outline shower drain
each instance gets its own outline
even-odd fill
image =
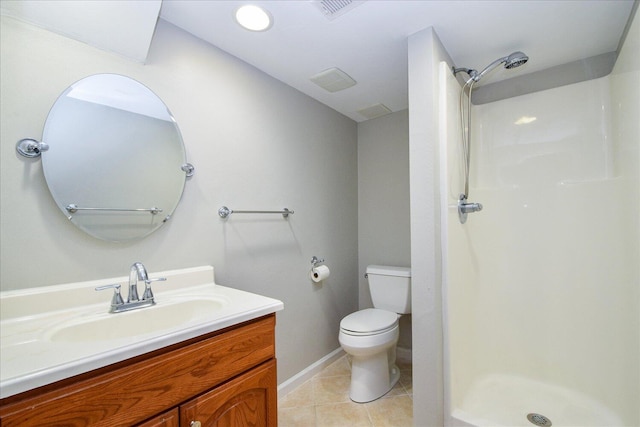
[[[527,415],[527,419],[532,423],[538,426],[542,426],[547,427],[552,426],[552,424],[551,420],[544,416],[540,414],[535,413],[531,413]]]

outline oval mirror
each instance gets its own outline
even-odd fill
[[[184,145],[177,123],[161,99],[145,86],[130,78],[113,74],[101,74],[87,77],[77,82],[63,92],[52,107],[44,126],[43,141],[50,147],[42,156],[45,179],[56,204],[74,224],[92,236],[109,241],[126,241],[141,238],[156,230],[171,217],[181,197],[187,175]]]

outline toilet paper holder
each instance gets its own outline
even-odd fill
[[[324,259],[321,259],[315,256],[313,256],[311,260],[312,267],[309,273],[309,277],[313,282],[318,283],[322,282],[328,278],[330,274],[329,268],[325,265],[320,265],[324,263]]]

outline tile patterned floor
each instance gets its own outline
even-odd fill
[[[349,357],[345,355],[333,363],[318,374],[279,400],[279,427],[409,427],[413,426],[412,415],[413,405],[412,394],[411,363],[400,360],[397,363],[401,371],[400,379],[394,388],[383,397],[375,401],[363,404],[354,403],[349,397],[350,369]]]

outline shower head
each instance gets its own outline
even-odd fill
[[[520,51],[516,51],[509,55],[498,59],[485,68],[484,70],[472,78],[477,82],[486,74],[491,71],[496,67],[502,63],[506,69],[510,69],[518,67],[522,65],[528,61],[528,56]]]
[[[507,69],[510,69],[518,67],[524,64],[528,61],[529,57],[522,52],[518,51],[509,55],[506,59],[504,67]]]

